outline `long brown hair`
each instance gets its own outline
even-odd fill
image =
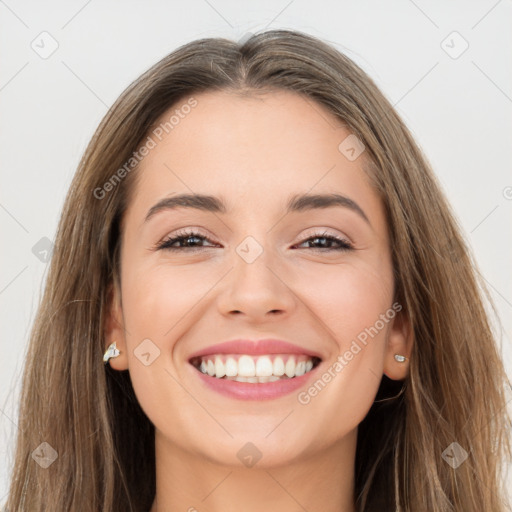
[[[474,512],[506,510],[502,465],[511,455],[505,388],[508,383],[496,342],[500,333],[494,332],[485,309],[485,301],[497,312],[453,213],[430,166],[401,119],[371,79],[355,63],[324,42],[298,31],[273,30],[256,34],[242,44],[220,38],[199,39],[181,47],[156,64],[127,88],[103,119],[84,154],[65,201],[46,284],[30,338],[24,371],[15,457],[7,505],[9,511],[146,511],[152,506],[155,490],[154,428],[138,404],[127,371],[117,372],[101,362],[107,343],[104,328],[112,285],[119,285],[120,224],[134,186],[137,169],[134,155],[163,113],[203,91],[226,90],[246,94],[277,90],[291,90],[323,105],[346,125],[365,144],[364,168],[385,205],[393,259],[396,297],[412,323],[415,341],[402,393],[390,400],[379,400],[396,395],[396,382],[383,377],[376,401],[359,427],[355,469],[358,512],[396,510],[410,512]],[[58,453],[57,459],[45,469],[31,455],[44,441]],[[452,456],[461,447],[469,457],[455,469],[447,462],[446,453]]]

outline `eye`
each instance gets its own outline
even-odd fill
[[[196,231],[192,230],[185,230],[177,233],[173,236],[164,240],[155,246],[157,250],[164,249],[172,251],[175,251],[183,249],[201,249],[201,246],[197,247],[193,245],[203,240],[211,242],[209,238],[204,236]]]
[[[310,247],[314,250],[323,252],[330,251],[346,251],[353,250],[353,246],[348,240],[338,237],[334,235],[330,235],[326,232],[314,234],[299,244],[310,243],[316,244],[323,245],[323,247]],[[332,247],[333,243],[337,244],[337,247]]]
[[[215,245],[209,238],[194,230],[185,230],[175,234],[175,235],[164,240],[155,246],[157,250],[164,249],[172,251],[178,251],[184,249],[191,249],[193,250],[205,248],[203,246],[196,245],[204,241],[209,242]],[[347,240],[324,232],[310,236],[298,245],[309,243],[320,245],[320,247],[310,247],[311,249],[319,251],[344,251],[353,250],[353,245]],[[333,248],[333,243],[338,246]]]

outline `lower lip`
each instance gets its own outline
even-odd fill
[[[233,398],[243,400],[266,400],[275,399],[293,392],[303,386],[316,371],[321,363],[313,369],[301,376],[267,383],[255,383],[239,382],[227,379],[221,379],[204,374],[194,367],[192,368],[209,388],[223,395]]]

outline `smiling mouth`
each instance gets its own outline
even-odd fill
[[[239,382],[260,383],[274,382],[279,380],[290,379],[301,376],[313,370],[321,363],[321,358],[304,355],[276,354],[260,355],[256,356],[245,354],[212,354],[193,358],[189,362],[200,372],[213,378],[231,380]]]

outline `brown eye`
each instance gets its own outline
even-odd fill
[[[156,249],[164,249],[173,251],[177,250],[186,249],[201,249],[205,247],[197,246],[193,245],[201,242],[202,241],[207,241],[213,243],[210,239],[204,236],[197,232],[193,231],[186,231],[184,232],[178,232],[175,236],[165,239],[157,245]],[[175,246],[176,242],[180,245]]]
[[[331,235],[327,235],[327,233],[320,234],[314,235],[304,240],[300,245],[306,243],[310,243],[319,245],[319,247],[311,247],[312,249],[322,251],[343,251],[352,250],[353,246],[348,240],[344,239]],[[333,242],[336,246],[332,247]]]

